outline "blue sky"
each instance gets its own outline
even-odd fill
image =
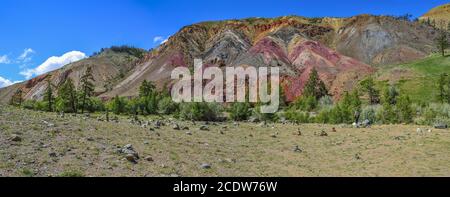
[[[418,17],[433,7],[450,2],[447,0],[323,0],[229,0],[225,1],[217,0],[123,0],[1,0],[0,5],[0,87],[35,76],[90,55],[101,48],[116,45],[126,44],[147,49],[155,47],[168,37],[176,32],[183,26],[202,21],[228,19],[236,19],[250,17],[273,17],[287,15],[298,15],[310,17],[331,16],[344,17],[367,13],[379,15],[402,15],[408,13]]]

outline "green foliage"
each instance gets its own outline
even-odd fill
[[[178,104],[174,102],[173,102],[171,97],[166,96],[161,99],[158,104],[159,114],[169,115],[170,114],[174,114],[178,112],[179,108]]]
[[[317,70],[314,67],[313,70],[312,70],[308,80],[303,91],[303,96],[307,97],[312,96],[316,98],[317,100],[324,96],[329,95],[328,91],[323,81],[320,80]]]
[[[118,115],[126,112],[127,100],[125,98],[121,97],[120,97],[116,95],[113,100],[109,101],[107,105],[108,109],[114,113],[114,114]]]
[[[15,93],[13,95],[10,100],[10,105],[17,106],[21,106],[23,101],[23,95],[22,97],[23,92],[21,88],[17,89]]]
[[[444,30],[440,31],[439,35],[436,39],[436,44],[439,51],[442,55],[444,58],[445,56],[445,51],[449,46],[448,33],[447,31],[442,31]]]
[[[312,96],[301,96],[291,106],[291,108],[293,108],[296,110],[309,111],[307,112],[312,111],[317,108],[318,104],[316,97]]]
[[[444,73],[440,75],[438,82],[438,93],[437,98],[439,102],[446,103],[450,103],[450,78],[448,74],[446,73]]]
[[[401,123],[412,123],[413,121],[413,110],[411,106],[411,104],[412,104],[410,99],[409,96],[405,95],[403,95],[399,97],[396,107],[398,112],[398,121]]]
[[[80,80],[81,85],[80,86],[80,91],[81,109],[83,114],[85,110],[86,110],[88,102],[91,96],[93,96],[94,90],[94,86],[93,81],[95,81],[93,76],[92,69],[91,67],[87,67],[87,68]]]
[[[56,99],[56,110],[60,112],[76,113],[77,111],[77,93],[74,86],[73,81],[69,78],[64,83],[58,90],[58,96]]]
[[[230,117],[232,120],[239,121],[247,120],[251,115],[252,114],[250,108],[251,107],[249,103],[247,102],[239,103],[241,102],[236,102],[231,105],[229,109]]]
[[[23,108],[26,109],[32,110],[35,109],[36,101],[34,100],[27,100],[23,102],[22,105]]]
[[[301,111],[293,109],[290,109],[286,111],[285,115],[286,119],[297,123],[309,123],[310,121],[310,119],[309,112]]]
[[[112,51],[119,53],[128,53],[130,55],[134,56],[138,58],[143,58],[146,52],[144,49],[137,48],[132,46],[123,45],[121,46],[113,46],[109,49]],[[102,49],[103,52],[106,49]]]
[[[218,120],[221,116],[223,111],[222,106],[216,103],[200,103],[194,102],[192,103],[184,103],[180,104],[180,108],[179,117],[182,119],[186,120],[205,121],[213,121]]]
[[[372,105],[381,103],[380,102],[380,94],[378,90],[376,89],[374,79],[371,77],[368,78],[360,82],[360,85],[363,92],[368,94],[369,99],[369,103]]]
[[[46,88],[44,96],[44,100],[47,105],[46,109],[44,110],[51,112],[54,110],[54,105],[55,99],[53,93],[53,89],[54,85],[51,82],[51,75],[48,75],[46,78],[47,87]]]

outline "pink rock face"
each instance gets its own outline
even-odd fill
[[[303,90],[309,78],[310,74],[314,67],[318,71],[320,79],[325,82],[331,94],[337,99],[346,91],[345,85],[348,81],[344,80],[354,80],[355,83],[358,80],[350,79],[350,76],[355,73],[359,73],[360,79],[376,70],[372,68],[372,67],[356,60],[342,55],[334,51],[315,41],[305,41],[298,44],[289,55],[289,59],[297,70],[299,74],[295,76],[287,76],[283,77],[283,88],[284,88],[287,101],[293,101],[297,98],[302,95]],[[348,75],[349,79],[345,79]]]
[[[263,55],[265,63],[269,64],[270,60],[275,59],[281,60],[282,61],[286,63],[290,62],[289,61],[287,57],[286,53],[279,44],[278,44],[270,38],[266,37],[255,44],[255,46],[250,49],[250,54],[255,55],[259,54]]]

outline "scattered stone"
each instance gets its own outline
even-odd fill
[[[190,132],[186,132],[187,135],[192,135],[192,133]]]
[[[211,169],[211,165],[206,163],[203,164],[199,167],[202,169]]]
[[[184,126],[183,125],[182,130],[190,130],[190,128],[186,126]]]
[[[149,162],[153,162],[154,160],[151,156],[147,156],[146,158],[145,156],[145,160]]]
[[[250,117],[252,118],[249,118],[248,122],[253,123],[257,123],[261,121],[259,119],[255,117]]]
[[[294,145],[293,152],[302,153],[303,151],[297,144],[295,147]]]
[[[136,163],[139,158],[139,156],[137,152],[136,152],[131,144],[127,144],[122,148],[117,151],[120,153],[126,155],[125,158],[129,161],[135,163]]]
[[[53,157],[57,157],[57,153],[53,152],[52,152],[48,154],[50,155],[48,156]]]
[[[302,136],[302,133],[300,129],[299,128],[296,134],[298,136]]]
[[[323,130],[322,130],[319,136],[323,137],[327,137],[328,135],[328,133]]]
[[[435,123],[434,126],[435,129],[447,129],[448,127],[448,125],[444,123]]]
[[[237,122],[233,122],[233,126],[238,127],[239,125],[239,123]]]
[[[180,126],[179,125],[175,123],[175,125],[174,123],[172,128],[175,130],[180,130]]]
[[[277,135],[276,134],[272,134],[271,137],[273,138],[277,138]]]
[[[144,145],[149,145],[151,143],[148,141],[144,141]]]
[[[19,136],[15,134],[11,136],[13,137],[10,138],[11,141],[16,142],[21,142],[22,140],[23,139]]]
[[[202,131],[209,131],[209,129],[207,125],[201,125],[199,129]]]
[[[224,135],[224,132],[223,131],[219,131],[219,134]]]
[[[336,128],[333,127],[332,130],[332,132],[337,132]]]
[[[127,154],[125,157],[128,161],[133,163],[137,163],[137,158],[132,154]]]
[[[356,155],[354,156],[356,160],[362,160],[361,154],[360,153],[356,153],[358,154],[354,154]]]

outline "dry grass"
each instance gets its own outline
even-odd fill
[[[100,122],[93,118],[84,121],[82,117],[71,117],[59,118],[53,113],[36,112],[0,106],[0,176],[253,176],[394,176],[450,176],[450,130],[434,130],[430,133],[416,134],[417,126],[400,125],[378,126],[368,129],[357,129],[340,126],[310,124],[297,126],[276,124],[263,127],[250,123],[242,123],[237,128],[230,123],[210,125],[210,131],[199,131],[200,122],[195,126],[188,122],[180,122],[180,126],[188,126],[192,135],[187,135],[185,131],[173,130],[170,125],[154,131],[131,124],[122,116],[120,123]],[[141,158],[136,165],[123,159],[122,155],[116,153],[117,148],[132,143]],[[13,142],[9,139],[15,133],[22,138],[22,142]],[[322,130],[328,131],[328,138],[314,135]],[[207,170],[199,168],[202,163],[210,163],[212,168]],[[293,148],[297,145],[302,149],[302,153],[294,152]],[[55,127],[48,127],[42,120],[54,123]],[[299,128],[302,132],[302,136],[294,135]],[[153,163],[144,159],[150,156],[154,159]],[[58,154],[56,158],[49,156],[51,152]],[[336,127],[337,133],[332,132],[332,127]],[[270,135],[278,133],[276,138]]]

